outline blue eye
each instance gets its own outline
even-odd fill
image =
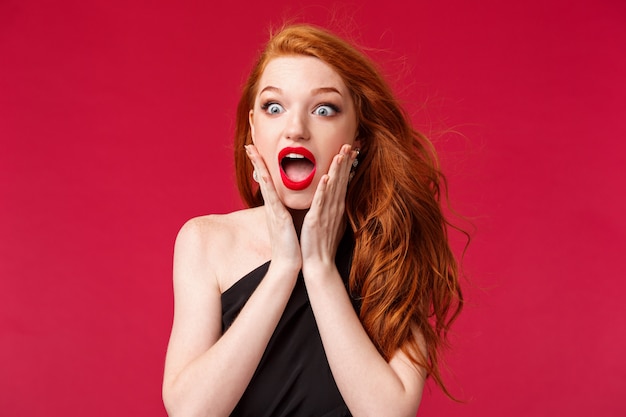
[[[328,117],[329,116],[333,116],[337,113],[339,112],[338,108],[332,105],[328,104],[324,104],[317,107],[313,112],[315,115]]]
[[[276,103],[267,103],[261,106],[261,108],[269,114],[278,114],[284,112],[284,109],[280,104]]]

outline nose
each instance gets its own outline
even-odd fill
[[[307,116],[305,112],[293,109],[287,113],[287,117],[285,129],[284,133],[286,138],[293,140],[309,140],[308,120]]]

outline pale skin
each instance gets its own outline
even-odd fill
[[[260,178],[259,184],[265,202],[264,206],[219,216],[207,216],[193,219],[183,226],[176,240],[174,260],[175,315],[166,361],[163,388],[164,402],[170,416],[229,416],[249,383],[290,296],[300,270],[302,270],[311,305],[333,376],[341,394],[353,416],[416,416],[425,380],[425,372],[411,363],[399,349],[388,362],[380,355],[364,330],[354,310],[334,262],[338,243],[345,229],[344,204],[350,168],[357,153],[352,148],[359,145],[355,112],[350,94],[340,77],[326,63],[310,57],[288,56],[272,59],[263,73],[250,119],[253,144],[246,147],[246,151]],[[248,272],[271,259],[269,270],[230,328],[222,335],[220,294]],[[294,191],[285,186],[280,179],[277,152],[287,146],[304,146],[315,155],[317,170],[312,184],[304,190]]]

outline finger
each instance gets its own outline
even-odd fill
[[[268,175],[266,166],[263,159],[254,145],[245,145],[244,147],[246,151],[248,157],[253,165],[254,168],[257,173],[260,185],[262,181],[267,182]]]
[[[329,170],[329,181],[327,193],[341,199],[345,198],[351,165],[353,162],[353,153],[350,145],[343,145],[338,154],[334,157]]]
[[[350,175],[351,169],[352,171],[354,160],[355,162],[357,155],[358,157],[358,152],[354,150],[351,145],[345,145],[342,150],[344,151],[345,159],[345,164],[343,168],[343,174],[347,184]]]
[[[353,171],[356,167],[355,162],[358,155],[358,151],[353,150],[352,146],[346,145],[343,149],[345,153],[345,159],[343,163],[343,167],[341,171],[341,174],[338,179],[340,183],[339,188],[347,192],[347,188]]]
[[[338,221],[343,217],[345,204],[345,197],[347,186],[347,176],[350,173],[344,173],[345,167],[350,161],[346,158],[350,156],[350,147],[347,145],[341,148],[338,154],[334,156],[328,173],[321,178],[316,189],[309,214],[307,215],[311,220],[313,224],[323,225],[334,229]]]
[[[325,195],[329,179],[329,177],[327,174],[322,176],[319,182],[314,195],[313,202],[311,206],[311,209],[315,210],[323,206],[325,198]]]
[[[255,146],[251,144],[245,146],[246,152],[257,174],[259,186],[260,189],[265,202],[269,204],[274,205],[280,201],[276,193],[270,174],[262,157],[259,153]]]
[[[336,156],[334,160],[335,164],[331,166],[331,170],[333,170],[332,177],[338,179],[344,176],[348,176],[350,171],[351,165],[353,161],[353,154],[352,147],[346,144],[341,147],[340,152]]]

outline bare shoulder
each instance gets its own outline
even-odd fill
[[[263,209],[253,208],[220,215],[209,215],[192,218],[183,225],[178,234],[175,247],[175,262],[177,257],[182,257],[191,263],[202,269],[214,279],[222,292],[248,272],[269,259],[269,247]]]
[[[255,236],[254,233],[267,228],[258,226],[258,222],[265,219],[258,216],[259,210],[252,209],[240,211],[225,215],[213,215],[197,217],[186,222],[181,228],[176,238],[173,271],[174,299],[174,318],[165,367],[164,386],[171,386],[177,375],[193,360],[197,358],[218,340],[222,332],[220,296],[225,285],[236,279],[233,270],[247,267],[243,261],[250,263],[256,260],[249,254],[240,258],[236,255],[244,250],[250,252],[248,241],[255,238],[262,242],[263,235]]]

